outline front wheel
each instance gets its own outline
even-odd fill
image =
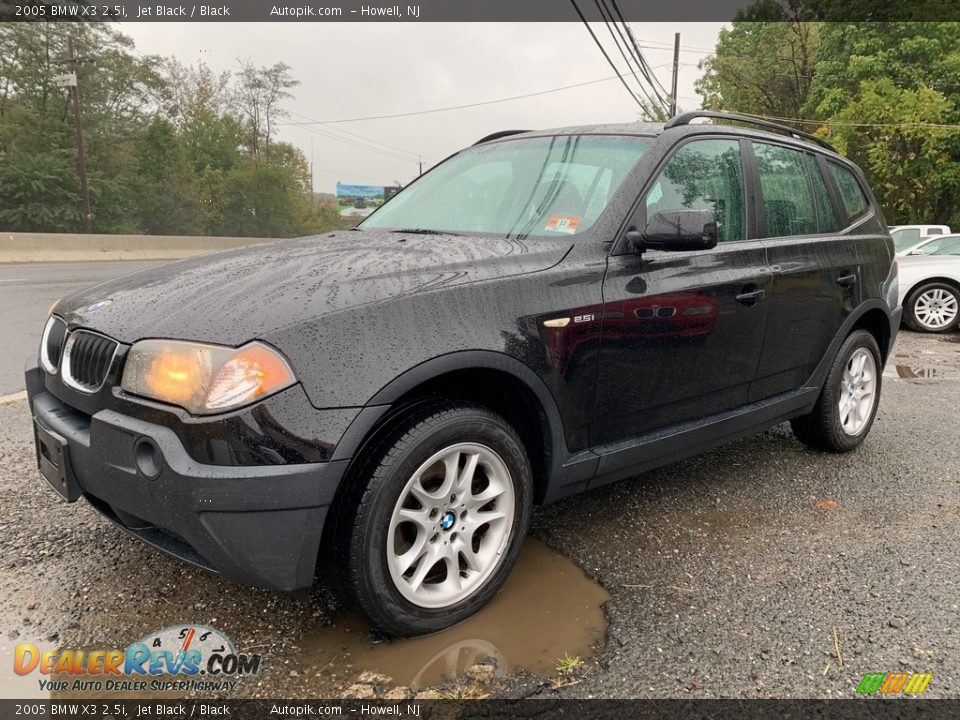
[[[791,420],[791,426],[797,438],[810,447],[831,452],[846,452],[854,449],[863,441],[872,426],[877,411],[881,386],[881,358],[879,348],[872,334],[864,330],[856,330],[844,341],[829,371],[820,396],[811,413]]]
[[[356,478],[364,487],[356,502],[347,545],[348,578],[356,599],[378,629],[404,636],[434,632],[456,624],[477,612],[503,584],[516,560],[529,523],[532,500],[532,479],[529,461],[516,431],[500,416],[482,407],[451,404],[429,406],[420,410],[380,443]]]

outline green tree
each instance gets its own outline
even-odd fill
[[[18,153],[0,162],[0,227],[13,231],[71,232],[81,223],[80,199],[74,188],[74,170],[71,160],[61,150],[48,152]]]
[[[697,92],[703,97],[703,108],[786,118],[802,118],[802,110],[807,103],[814,72],[814,64],[819,45],[817,24],[804,20],[805,14],[798,5],[783,8],[771,0],[762,0],[728,27],[721,29],[714,54],[701,61],[700,68],[704,74],[696,85]]]
[[[826,137],[864,169],[889,222],[947,222],[960,225],[960,185],[957,174],[960,157],[960,23],[881,22],[863,23],[813,22],[810,18],[823,16],[823,7],[794,0],[783,8],[771,0],[759,0],[720,34],[715,54],[701,63],[705,73],[697,87],[705,107],[778,118]]]
[[[283,62],[261,68],[245,62],[236,76],[214,73],[201,62],[193,67],[136,52],[132,41],[108,24],[0,23],[0,230],[80,232],[83,228],[71,94],[52,80],[66,70],[68,36],[75,44],[87,158],[87,173],[96,232],[139,232],[163,234],[227,234],[283,237],[337,228],[339,218],[330,204],[315,204],[309,196],[309,167],[302,153],[292,145],[274,140],[275,124],[297,83]]]
[[[226,175],[224,185],[226,220],[225,234],[243,236],[268,237],[289,237],[299,233],[298,221],[301,217],[305,201],[299,181],[294,171],[283,165],[261,161],[255,158],[245,158],[240,164]]]
[[[0,162],[25,167],[51,167],[48,156],[77,158],[69,90],[55,85],[53,77],[66,71],[68,35],[74,40],[78,62],[77,74],[83,105],[83,125],[87,155],[88,176],[94,214],[94,230],[107,232],[129,229],[130,223],[123,213],[130,205],[131,170],[129,144],[155,112],[153,100],[161,81],[154,68],[159,59],[133,55],[131,40],[106,24],[0,23],[0,156]],[[62,219],[56,223],[60,229],[81,231],[79,179],[74,171],[71,175],[57,173],[61,186],[49,189],[48,198],[74,199],[78,207],[43,214]],[[31,186],[7,188],[21,196],[28,195]],[[31,225],[21,229],[48,230],[49,225]],[[76,225],[63,227],[68,218],[75,218]],[[40,217],[32,212],[24,217]]]
[[[960,23],[921,23],[893,22],[860,24],[828,23],[820,28],[821,45],[815,68],[815,79],[805,111],[808,116],[825,121],[820,134],[829,135],[839,149],[865,169],[890,223],[928,222],[960,224],[960,126]]]
[[[170,122],[157,118],[152,122],[143,136],[137,139],[135,153],[136,179],[135,186],[138,199],[135,210],[137,225],[143,232],[150,234],[194,234],[201,230],[197,208],[197,194],[193,184],[193,170],[187,160],[181,140]]]

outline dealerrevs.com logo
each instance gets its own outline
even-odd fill
[[[73,691],[228,691],[234,688],[242,677],[260,673],[261,655],[238,653],[233,643],[225,634],[214,628],[202,625],[192,624],[168,627],[144,637],[123,649],[66,649],[42,651],[34,644],[17,644],[14,657],[14,672],[21,676],[37,672],[43,677],[39,681],[41,690],[54,692]]]

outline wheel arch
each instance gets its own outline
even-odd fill
[[[349,483],[352,472],[367,448],[416,406],[426,401],[441,398],[480,404],[502,415],[514,426],[527,448],[534,479],[534,501],[540,503],[546,497],[550,483],[568,455],[562,419],[552,394],[543,381],[527,366],[515,358],[498,352],[477,350],[456,352],[434,358],[417,365],[398,376],[375,394],[339,442],[332,459],[353,459],[343,482]]]
[[[861,329],[868,331],[873,335],[881,352],[881,358],[886,360],[892,345],[891,341],[892,333],[888,314],[878,308],[871,308],[861,314],[847,333],[847,337],[856,330]]]
[[[960,280],[947,276],[935,276],[924,278],[915,282],[903,295],[904,303],[908,301],[911,295],[917,291],[922,286],[931,283],[942,283],[950,286],[960,292]]]
[[[816,387],[822,389],[830,367],[845,340],[857,329],[864,329],[874,335],[882,354],[881,360],[885,361],[892,347],[896,332],[896,318],[899,318],[899,311],[894,312],[880,299],[870,299],[860,304],[849,314],[829,346],[806,384],[807,387]]]

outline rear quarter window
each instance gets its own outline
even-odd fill
[[[828,163],[831,176],[837,187],[841,200],[846,222],[848,224],[867,213],[869,206],[865,193],[854,175],[850,170],[832,163]]]

